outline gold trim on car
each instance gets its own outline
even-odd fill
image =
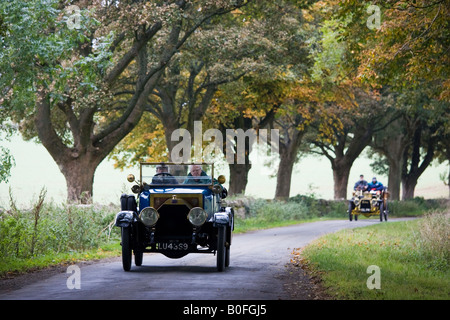
[[[186,205],[190,209],[194,207],[203,207],[203,196],[200,194],[151,194],[150,199],[150,206],[158,210],[161,206],[166,204],[171,205]]]

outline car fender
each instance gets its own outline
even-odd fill
[[[229,226],[233,227],[234,223],[234,212],[232,208],[231,207],[227,207],[226,206],[225,211],[219,212],[214,213],[213,220],[213,225],[214,227],[225,226]]]
[[[115,222],[115,226],[120,227],[129,227],[132,222],[133,222],[134,218],[134,211],[121,211],[116,215]]]

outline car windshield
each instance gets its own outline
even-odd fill
[[[160,163],[141,163],[141,181],[143,184],[154,185],[175,186],[174,185],[184,186],[189,185],[211,185],[213,180],[213,165],[203,164],[192,164],[188,165],[184,164]]]

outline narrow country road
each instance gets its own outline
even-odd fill
[[[80,288],[68,288],[67,281],[72,273],[60,272],[48,278],[17,288],[8,288],[8,290],[0,290],[0,300],[11,299],[73,300],[108,299],[134,299],[195,300],[199,299],[218,300],[287,300],[291,299],[281,279],[286,272],[286,265],[290,260],[292,250],[303,246],[317,237],[346,228],[351,228],[372,225],[380,222],[376,219],[361,219],[360,221],[352,222],[342,220],[324,221],[258,231],[235,235],[232,241],[230,267],[220,274],[216,270],[216,257],[210,254],[191,254],[179,259],[170,259],[160,254],[144,254],[143,266],[139,267],[133,266],[130,272],[123,272],[120,259],[90,264],[79,264]]]

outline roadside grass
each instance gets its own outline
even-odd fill
[[[120,256],[121,252],[121,248],[119,243],[113,242],[115,243],[106,243],[94,249],[79,251],[73,251],[57,253],[49,253],[27,258],[17,258],[11,257],[5,258],[0,261],[0,278],[7,278],[15,275],[55,266],[58,266],[75,264],[81,261],[91,261]]]
[[[325,219],[319,216],[308,207],[305,203],[301,202],[268,201],[263,199],[257,199],[249,204],[247,214],[243,217],[236,217],[234,233],[242,233],[262,229],[272,228],[320,220]]]
[[[319,238],[301,250],[294,251],[293,263],[307,269],[309,273],[320,278],[327,289],[329,295],[338,299],[389,300],[413,300],[442,299],[447,301],[450,297],[449,244],[450,214],[448,210],[444,212],[436,212],[421,219],[409,221],[382,223],[368,227],[344,230]],[[379,267],[381,289],[369,289],[367,283],[374,271],[368,271],[368,267],[373,265]],[[429,233],[430,226],[435,226],[440,223],[440,227]],[[440,244],[436,246],[436,239],[440,239]]]
[[[120,255],[119,230],[113,227],[114,218],[119,208],[111,205],[107,206],[95,204],[87,205],[64,204],[60,205],[45,202],[46,192],[44,188],[35,202],[31,205],[31,209],[19,209],[10,191],[10,210],[0,209],[0,278],[13,274],[21,273],[56,265],[74,263],[78,261],[98,259]]]

